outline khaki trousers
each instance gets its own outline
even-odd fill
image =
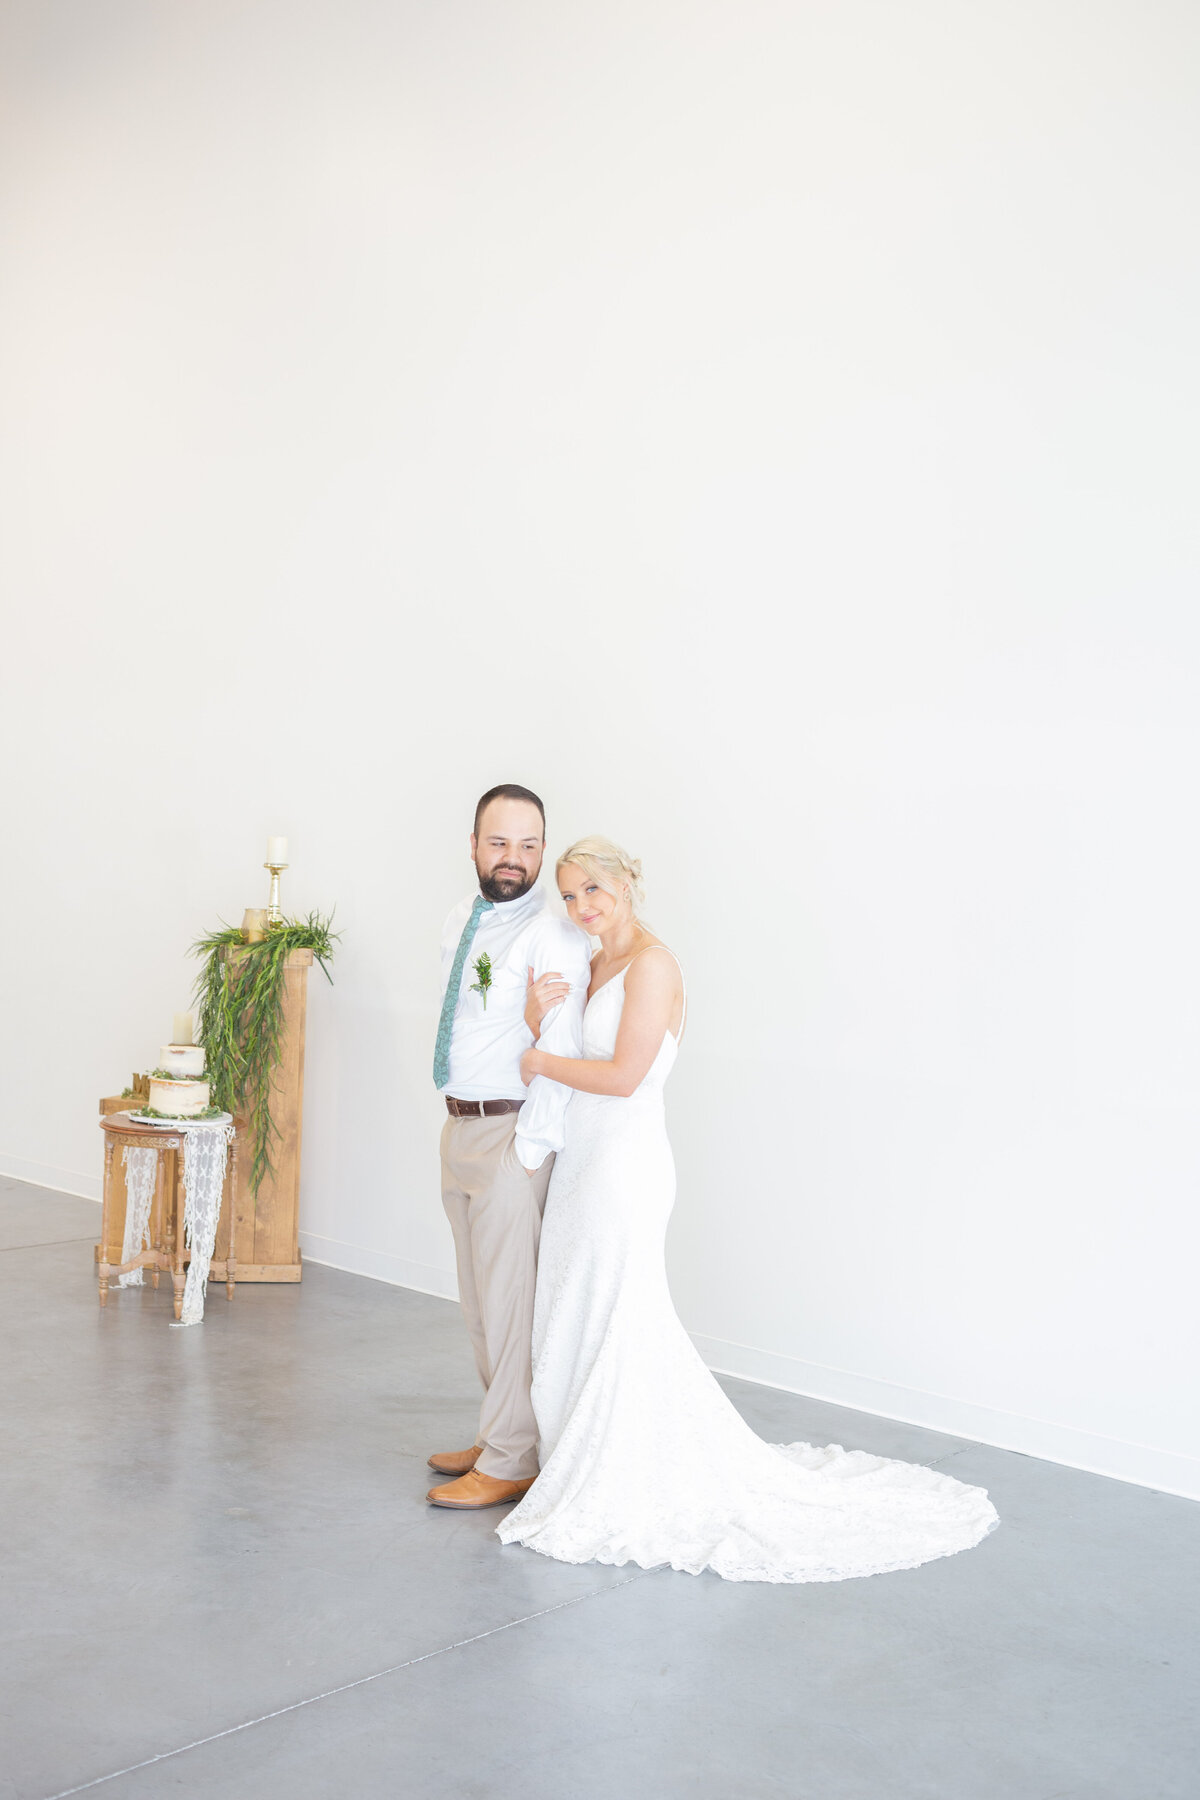
[[[530,1394],[534,1287],[543,1208],[554,1158],[551,1154],[531,1178],[517,1159],[514,1141],[518,1115],[511,1113],[494,1117],[447,1119],[441,1138],[442,1198],[454,1236],[461,1305],[485,1393],[477,1438],[481,1451],[476,1467],[483,1473],[501,1480],[522,1480],[538,1474],[537,1429]]]

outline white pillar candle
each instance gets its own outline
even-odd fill
[[[287,838],[282,836],[270,836],[268,841],[266,862],[282,864],[287,862]]]
[[[171,1040],[172,1044],[178,1046],[191,1045],[193,1041],[194,1016],[190,1011],[174,1015],[173,1035]]]

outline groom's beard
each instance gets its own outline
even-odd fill
[[[511,901],[529,892],[536,882],[540,869],[533,874],[528,876],[522,871],[500,867],[485,875],[478,870],[480,890],[484,897],[494,903]]]

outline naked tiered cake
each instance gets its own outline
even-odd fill
[[[174,1043],[161,1047],[158,1066],[149,1074],[148,1110],[173,1118],[195,1117],[210,1110],[210,1083],[205,1077],[205,1048],[189,1043]]]

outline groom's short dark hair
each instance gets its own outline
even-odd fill
[[[545,810],[541,799],[529,789],[515,784],[501,784],[487,791],[480,799],[476,807],[474,823],[474,835],[478,839],[481,820],[486,807],[493,801],[499,799],[509,799],[527,802],[536,807],[541,815],[543,830],[543,841],[545,836]]]

